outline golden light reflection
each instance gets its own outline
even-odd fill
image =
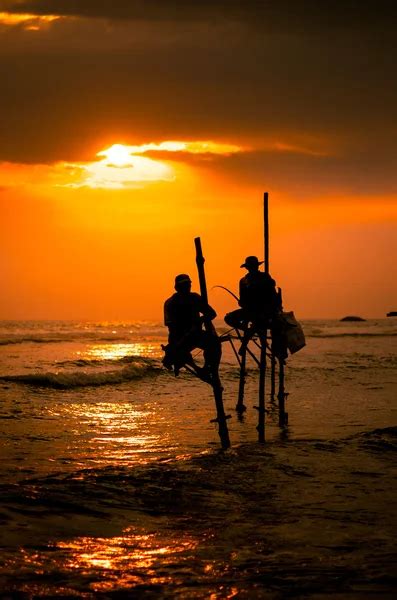
[[[95,404],[86,404],[80,405],[81,409],[80,414],[86,416],[90,419],[96,417],[102,421],[110,421],[115,424],[119,424],[120,420],[125,414],[128,409],[128,417],[133,421],[134,417],[139,417],[142,413],[129,407],[127,409],[123,406],[115,403],[100,402]],[[133,422],[128,422],[128,428],[133,427]]]
[[[236,587],[231,587],[233,588],[229,589],[228,586],[223,586],[221,585],[218,591],[210,594],[209,599],[210,600],[229,600],[236,597],[240,594],[240,590]]]
[[[143,357],[160,357],[162,354],[159,344],[147,343],[124,343],[112,344],[98,344],[92,345],[84,351],[79,351],[75,353],[81,358],[84,358],[102,360],[119,360],[128,357],[136,356]]]
[[[22,25],[25,30],[36,31],[40,30],[43,25],[50,23],[61,18],[60,16],[54,15],[37,15],[26,13],[20,13],[20,14],[5,12],[0,12],[0,25],[13,26],[17,26]]]
[[[89,426],[89,440],[85,446],[82,458],[98,465],[107,465],[146,464],[151,461],[162,447],[166,444],[168,450],[172,448],[172,443],[167,441],[162,433],[154,434],[150,426],[155,413],[155,408],[140,407],[138,411],[130,402],[125,402],[125,393],[120,396],[119,402],[74,403],[70,405],[69,412],[78,424],[78,430],[81,431],[84,427]]]
[[[105,538],[84,537],[65,542],[58,542],[55,547],[66,552],[64,566],[68,570],[100,572],[101,581],[92,583],[91,588],[95,591],[109,591],[114,589],[146,583],[177,583],[178,576],[157,574],[175,562],[179,572],[183,558],[182,554],[186,553],[186,562],[189,558],[189,553],[197,547],[198,542],[190,537],[178,536],[178,540],[170,539],[161,539],[159,535],[136,533],[129,528],[119,537]]]
[[[98,437],[93,439],[97,441],[108,442],[113,442],[126,444],[134,446],[143,446],[149,442],[158,439],[154,436],[147,437],[141,436],[134,436],[128,435],[130,436],[108,437]],[[128,451],[125,447],[117,454],[121,457],[125,457]],[[144,447],[140,449],[134,449],[134,453],[148,452],[147,448]]]

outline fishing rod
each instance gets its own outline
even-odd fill
[[[211,288],[211,289],[218,288],[220,288],[226,291],[231,295],[233,296],[233,298],[237,300],[238,303],[239,301],[239,300],[238,296],[231,291],[231,290],[224,286],[220,285],[216,285]]]

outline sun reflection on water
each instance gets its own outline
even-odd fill
[[[141,405],[137,408],[124,392],[118,397],[118,401],[113,402],[99,401],[89,403],[85,402],[81,403],[77,402],[63,407],[64,417],[72,420],[74,433],[83,443],[79,442],[69,447],[69,454],[72,454],[74,462],[78,461],[84,464],[89,463],[90,467],[100,467],[114,465],[123,467],[146,464],[159,457],[167,457],[177,449],[171,432],[163,428],[164,417],[158,414],[158,409],[153,402],[148,402],[145,406]]]
[[[138,343],[124,343],[94,344],[89,346],[86,350],[77,352],[77,354],[80,358],[100,360],[119,360],[130,356],[149,357],[158,357],[162,355],[161,349],[159,344],[155,344],[151,342],[142,342]]]
[[[180,570],[181,563],[190,559],[190,552],[197,548],[198,542],[191,537],[178,537],[178,540],[172,539],[162,539],[156,534],[135,533],[131,528],[127,528],[122,535],[110,538],[81,537],[70,541],[57,542],[55,549],[62,551],[64,568],[97,577],[101,581],[93,581],[89,587],[94,591],[103,592],[143,584],[153,584],[176,583],[172,568],[176,562]]]
[[[152,411],[141,408],[137,411],[128,403],[98,402],[98,403],[74,405],[73,409],[75,413],[74,417],[78,420],[80,428],[84,424],[90,428],[90,439],[85,447],[85,452],[91,453],[90,461],[99,464],[126,464],[126,462],[143,463],[147,462],[151,453],[155,451],[165,441],[160,437],[148,431],[147,421],[153,416]]]
[[[7,561],[6,569],[14,571],[18,569],[25,574],[26,580],[22,590],[30,596],[36,594],[41,597],[44,592],[47,597],[59,596],[63,593],[69,597],[91,597],[91,593],[111,593],[122,594],[122,597],[138,597],[143,586],[146,591],[159,597],[165,592],[167,596],[178,588],[190,598],[201,598],[206,597],[212,600],[231,599],[239,595],[239,587],[230,582],[223,583],[221,579],[227,574],[224,563],[202,551],[200,538],[185,531],[149,532],[141,527],[129,526],[119,535],[112,537],[104,537],[84,536],[56,541],[48,545],[46,549],[33,550],[21,548],[19,552]],[[40,580],[44,574],[52,578],[45,581]]]

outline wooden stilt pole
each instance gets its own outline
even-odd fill
[[[223,399],[222,394],[223,390],[219,376],[219,365],[214,365],[211,365],[211,385],[213,389],[216,411],[217,416],[213,421],[218,423],[218,432],[220,437],[222,449],[226,449],[230,447],[230,443],[227,422],[227,417],[224,412]],[[204,265],[205,260],[202,252],[201,241],[199,237],[194,239],[196,251],[196,261],[200,285],[200,292],[204,303],[208,305],[208,298],[205,274]],[[209,335],[218,336],[211,321],[205,318],[204,326]]]
[[[266,332],[260,336],[261,349],[260,354],[260,362],[259,385],[259,389],[258,406],[254,408],[258,409],[258,424],[257,428],[258,432],[258,440],[261,444],[265,442],[265,392],[266,370]]]
[[[265,399],[266,377],[266,361],[267,339],[267,328],[265,331],[260,333],[259,337],[261,350],[260,349],[259,382],[258,405],[257,409],[258,411],[258,442],[265,443]],[[265,273],[269,273],[269,211],[268,194],[266,191],[264,195],[264,269]]]
[[[282,427],[286,426],[288,423],[288,414],[285,410],[285,401],[287,394],[285,393],[284,382],[284,359],[280,358],[279,361],[279,388],[278,392],[279,416],[279,426]]]
[[[266,191],[264,194],[264,267],[265,273],[269,273],[269,201],[268,194]],[[272,353],[271,362],[271,401],[274,401],[275,391],[275,366],[276,364],[274,355]]]
[[[269,273],[269,207],[268,194],[266,191],[264,194],[264,267],[265,273]]]
[[[276,386],[276,358],[273,352],[273,350],[271,350],[271,390],[270,392],[271,402],[275,402]]]
[[[241,413],[246,411],[246,407],[244,404],[245,378],[246,380],[246,347],[242,345],[242,353],[240,356],[240,374],[239,383],[238,400],[236,406],[236,411]]]
[[[285,360],[282,358],[278,358],[279,367],[278,372],[278,378],[279,384],[277,397],[278,401],[279,415],[279,426],[284,427],[288,422],[288,415],[285,410],[285,400],[288,395],[285,391],[284,385],[285,371]],[[282,289],[278,287],[278,301],[279,309],[282,310]],[[280,347],[279,351],[283,350]],[[273,355],[275,360],[277,358]],[[280,332],[277,333],[280,335]]]

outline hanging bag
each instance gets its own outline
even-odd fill
[[[280,332],[286,346],[291,354],[296,353],[306,345],[304,332],[300,323],[296,319],[293,312],[282,312],[277,318],[278,323],[280,328]]]

